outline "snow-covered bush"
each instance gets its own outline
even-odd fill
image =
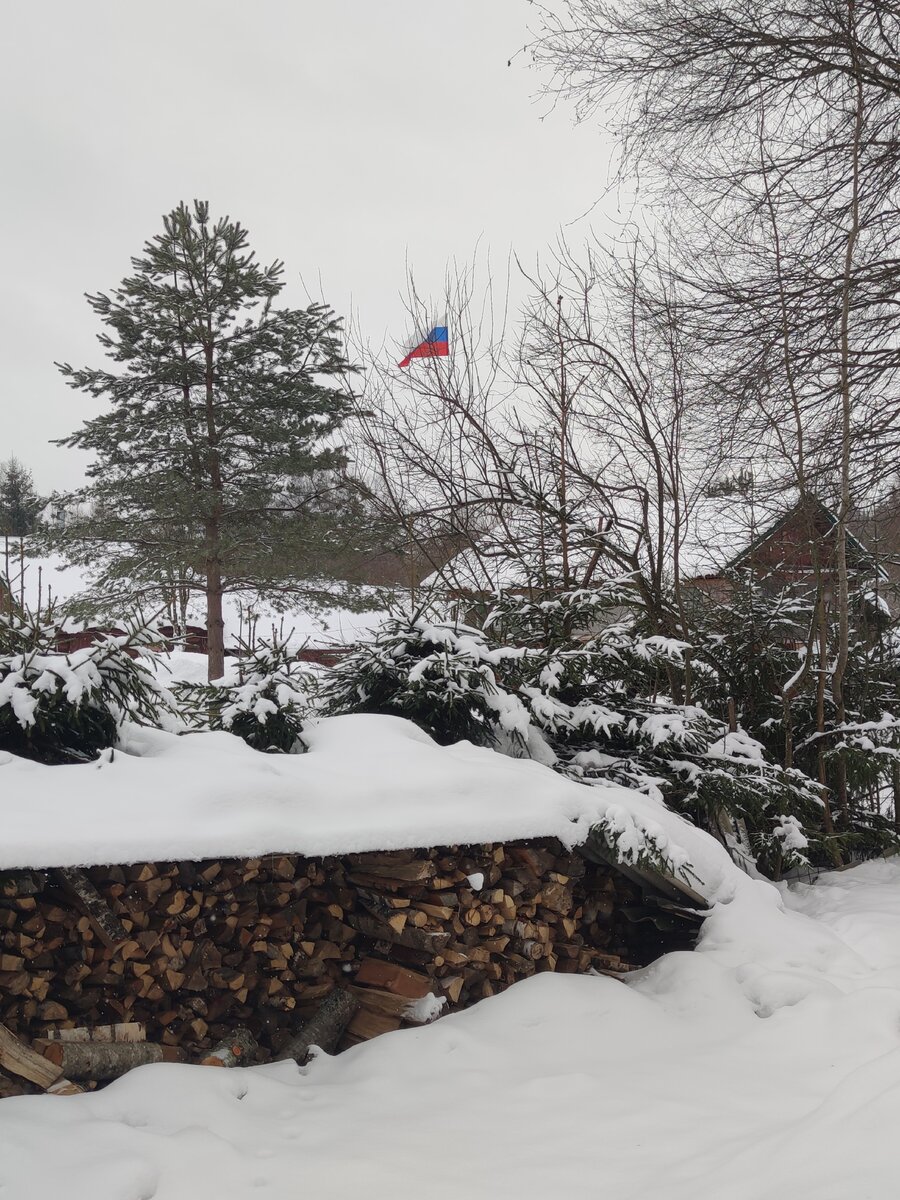
[[[156,635],[152,629],[138,625],[123,636],[102,636],[89,646],[64,655],[55,648],[60,627],[53,621],[40,621],[27,614],[0,614],[0,749],[48,764],[90,760],[117,741],[119,727],[125,719],[152,725],[158,724],[167,705],[167,696],[140,658],[151,655]]]
[[[666,692],[684,666],[687,646],[676,639],[643,634],[635,617],[627,613],[627,584],[609,588],[560,594],[545,601],[527,601],[517,596],[500,597],[483,631],[416,618],[386,623],[372,644],[361,648],[333,669],[323,687],[323,703],[327,713],[380,712],[406,716],[443,744],[464,739],[516,754],[527,754],[582,782],[610,782],[640,790],[717,832],[741,855],[776,873],[803,860],[806,826],[819,827],[821,804],[815,786],[800,772],[786,772],[768,761],[760,744],[740,733],[728,734],[726,725],[698,705],[676,704]],[[650,845],[641,848],[642,864],[665,862],[664,852]],[[615,854],[626,852],[615,836],[606,839]],[[499,645],[490,635],[501,630],[508,642]]]
[[[762,746],[740,733],[726,734],[726,726],[698,705],[678,704],[658,689],[668,681],[668,670],[683,668],[684,645],[674,640],[645,636],[617,622],[578,647],[551,646],[527,656],[530,678],[520,685],[532,719],[557,758],[557,769],[577,779],[617,783],[647,793],[734,843],[735,853],[753,857],[761,868],[778,872],[801,861],[791,842],[780,835],[784,812],[818,827],[822,804],[811,781],[799,771],[786,772],[766,759]]]
[[[302,752],[303,746],[300,740],[304,719],[311,710],[316,688],[313,676],[304,668],[286,642],[275,637],[271,642],[261,642],[258,647],[229,666],[224,677],[207,685],[183,684],[175,686],[184,717],[192,727],[228,731],[240,737],[255,749],[267,752]]]
[[[333,714],[359,712],[392,714],[409,718],[443,745],[463,740],[504,749],[525,747],[529,730],[529,717],[521,698],[504,686],[499,677],[522,652],[492,647],[481,632],[461,625],[432,622],[422,616],[390,620],[383,624],[372,643],[362,646],[332,669],[323,687],[324,711]]]
[[[820,798],[818,814],[803,820],[810,853],[820,861],[835,861],[838,855],[872,855],[898,844],[898,832],[889,816],[900,759],[900,641],[888,610],[861,586],[851,598],[849,652],[843,688],[845,710],[842,721],[830,685],[833,662],[834,617],[828,609],[818,612],[815,587],[794,583],[775,589],[744,570],[729,574],[730,591],[716,599],[699,594],[694,604],[695,660],[705,668],[694,677],[694,692],[700,703],[721,708],[729,697],[742,727],[761,743],[768,757],[792,763],[793,775],[801,774],[816,791],[820,776],[825,782],[831,811],[826,818]],[[779,843],[788,848],[795,840],[783,833]],[[820,636],[826,640],[824,661],[820,657]]]

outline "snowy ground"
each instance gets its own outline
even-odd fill
[[[351,645],[369,638],[388,614],[385,607],[387,593],[382,589],[368,588],[359,590],[372,598],[370,608],[357,612],[341,606],[339,599],[333,607],[296,606],[281,612],[256,594],[227,594],[223,601],[226,644],[232,645],[248,637],[251,620],[258,639],[271,639],[275,634],[295,647]],[[16,554],[11,553],[9,571],[14,597],[21,595],[30,610],[45,612],[50,598],[58,610],[89,589],[90,575],[82,568],[65,565],[59,555],[25,558],[23,572]],[[205,626],[205,610],[202,596],[193,596],[188,611],[188,623]],[[152,608],[146,615],[165,623],[166,618]],[[0,538],[0,573],[4,572],[3,546]],[[68,620],[67,627],[80,628],[84,622]],[[109,619],[119,619],[114,612]]]
[[[3,1200],[244,1200],[248,1197],[395,1200],[407,1197],[536,1198],[597,1196],[629,1200],[767,1200],[774,1196],[828,1200],[888,1200],[899,1193],[894,1132],[900,1127],[900,864],[878,862],[788,892],[745,879],[708,920],[699,953],[669,955],[625,985],[607,978],[542,975],[429,1027],[387,1035],[335,1058],[321,1057],[302,1072],[292,1064],[229,1071],[169,1064],[142,1068],[98,1093],[74,1098],[40,1097],[0,1101],[0,1195]]]

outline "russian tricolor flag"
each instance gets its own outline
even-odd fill
[[[413,359],[418,358],[444,357],[449,355],[448,328],[446,324],[435,326],[424,340],[415,345],[406,355],[398,365],[401,369],[407,367]]]

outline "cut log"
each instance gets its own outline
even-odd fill
[[[201,1065],[223,1067],[227,1068],[247,1065],[257,1048],[257,1043],[250,1031],[243,1027],[237,1028],[206,1057],[201,1060]]]
[[[410,1005],[416,1003],[411,998],[378,989],[367,987],[357,987],[352,990],[362,1008],[385,1015],[403,1018]]]
[[[427,976],[392,963],[377,959],[366,958],[361,963],[356,975],[356,983],[370,985],[407,998],[416,999],[426,996],[431,990],[431,981]]]
[[[44,884],[44,878],[41,874],[31,871],[2,871],[0,875],[0,897],[14,898],[35,896],[43,890]]]
[[[450,940],[450,934],[445,932],[433,933],[413,928],[408,928],[398,932],[385,922],[360,914],[347,914],[347,923],[360,932],[377,940],[384,940],[395,944],[430,953],[438,953]]]
[[[359,1008],[357,997],[347,990],[338,988],[333,990],[325,999],[301,1031],[288,1041],[277,1057],[277,1061],[292,1059],[300,1065],[305,1064],[312,1046],[317,1046],[328,1053],[335,1049],[345,1029]]]
[[[367,875],[394,881],[415,882],[433,878],[436,873],[434,865],[430,860],[424,859],[405,864],[387,861],[378,864],[371,862],[364,864],[363,871]]]
[[[64,886],[79,902],[92,927],[103,943],[112,949],[129,940],[128,934],[119,920],[110,910],[103,898],[85,873],[77,868],[59,868],[55,873]]]
[[[80,1092],[81,1088],[70,1082],[58,1064],[55,1065],[16,1038],[4,1025],[0,1024],[0,1067],[33,1083],[55,1094],[72,1094]]]
[[[349,1025],[347,1033],[360,1040],[367,1040],[387,1032],[391,1032],[400,1028],[401,1021],[399,1016],[392,1016],[367,1009],[360,1009],[355,1015]]]
[[[185,1061],[185,1055],[178,1047],[166,1046],[155,1043],[54,1042],[47,1045],[44,1051],[45,1061],[56,1066],[60,1072],[73,1079],[101,1081],[119,1077],[135,1067],[151,1063]]]
[[[0,1072],[0,1099],[10,1098],[27,1094],[27,1085],[23,1084],[20,1079],[14,1079],[13,1077]]]

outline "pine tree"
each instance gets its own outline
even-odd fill
[[[304,580],[316,575],[341,522],[353,524],[342,481],[345,457],[335,438],[350,408],[346,379],[351,370],[340,342],[340,322],[324,303],[301,309],[275,307],[284,285],[282,262],[258,266],[243,227],[227,217],[212,221],[207,202],[184,203],[163,218],[163,228],[132,261],[133,273],[108,294],[89,295],[88,302],[105,327],[98,339],[112,365],[103,370],[59,365],[71,387],[108,401],[107,410],[58,443],[92,452],[89,486],[75,496],[92,514],[59,534],[71,560],[104,565],[100,584],[128,580],[136,592],[165,578],[206,594],[210,678],[221,677],[224,666],[223,594],[243,587],[302,588]]]
[[[27,536],[33,531],[37,517],[44,502],[35,492],[31,472],[13,455],[5,462],[0,464],[0,535],[19,537]]]

